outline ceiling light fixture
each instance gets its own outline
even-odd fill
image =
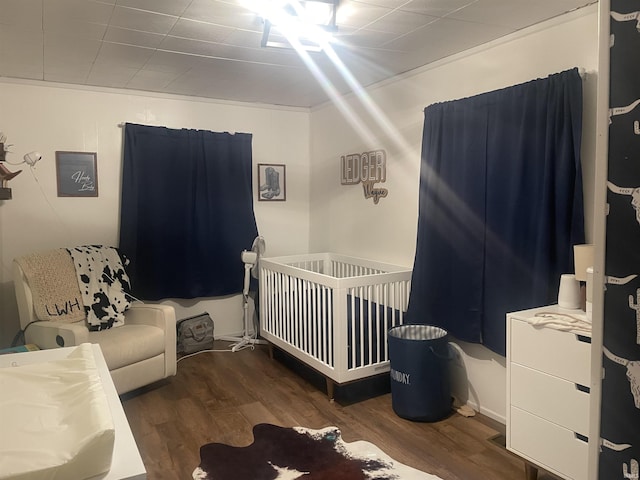
[[[278,0],[264,1],[257,0],[246,4],[248,7],[259,14],[264,22],[263,36],[261,42],[261,47],[291,48],[294,42],[306,50],[313,51],[321,51],[324,44],[329,41],[333,32],[337,31],[336,16],[339,0]]]

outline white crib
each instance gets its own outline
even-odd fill
[[[260,259],[260,315],[261,335],[273,345],[287,352],[325,376],[329,398],[333,398],[334,385],[351,382],[389,371],[387,333],[390,328],[404,323],[410,290],[411,270],[403,267],[347,256],[327,253],[278,257]]]

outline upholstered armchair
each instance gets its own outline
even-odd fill
[[[118,393],[121,394],[176,374],[176,323],[174,307],[155,304],[132,303],[130,307],[124,311],[124,324],[116,327],[95,331],[88,329],[86,317],[78,320],[68,319],[64,321],[41,320],[34,305],[33,282],[37,282],[37,289],[42,290],[42,275],[49,275],[46,268],[38,270],[38,278],[31,278],[35,274],[25,272],[25,263],[20,260],[27,257],[22,257],[13,261],[13,276],[21,327],[24,331],[25,343],[37,345],[41,349],[46,349],[79,345],[86,342],[99,344]],[[55,284],[63,281],[60,269],[50,269],[51,281]],[[63,310],[74,310],[75,305],[63,305]],[[53,310],[53,306],[46,309]]]

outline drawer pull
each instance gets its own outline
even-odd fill
[[[591,342],[591,338],[587,336],[576,334],[576,339],[581,342],[590,344]]]
[[[574,434],[575,438],[583,442],[588,443],[588,437],[584,435],[580,434],[576,432],[574,432]]]
[[[590,388],[586,386],[579,384],[575,384],[576,389],[582,392],[589,394],[590,392]]]

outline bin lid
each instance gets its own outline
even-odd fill
[[[440,327],[429,325],[410,324],[412,325],[402,325],[394,327],[389,330],[388,335],[392,337],[409,340],[435,340],[446,336],[448,332]]]

